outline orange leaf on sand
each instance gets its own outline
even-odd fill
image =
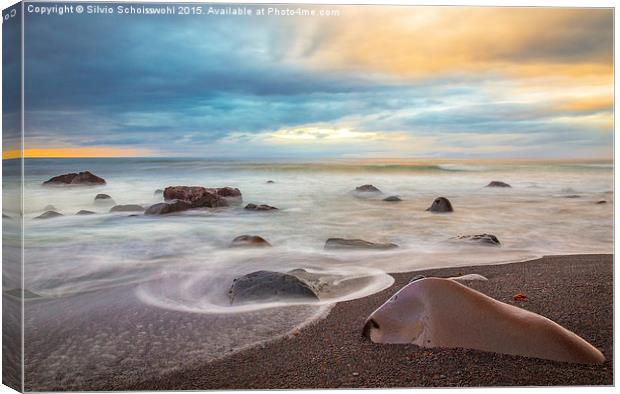
[[[521,293],[518,293],[513,296],[513,300],[518,301],[525,301],[527,300],[527,296],[525,294]]]

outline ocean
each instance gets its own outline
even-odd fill
[[[25,302],[25,350],[27,389],[43,390],[51,380],[68,388],[110,375],[125,379],[137,379],[207,361],[287,334],[305,324],[316,322],[338,301],[358,298],[383,290],[394,282],[388,273],[430,268],[505,263],[558,254],[613,253],[613,164],[600,162],[384,161],[327,160],[320,162],[257,162],[154,158],[116,158],[112,159],[26,159],[25,164],[24,207],[24,288],[40,296]],[[318,303],[274,302],[237,306],[230,305],[228,291],[234,278],[258,270],[287,271],[300,268],[324,276],[331,289]],[[117,204],[139,204],[146,207],[163,200],[154,190],[176,185],[240,188],[244,204],[223,208],[194,210],[167,216],[130,216],[129,212],[109,213],[110,206],[96,205],[95,194],[108,193]],[[87,170],[107,180],[107,185],[97,187],[43,187],[41,183],[57,174]],[[397,249],[382,251],[324,251],[325,241],[333,236],[399,244]],[[229,248],[232,240],[242,234],[260,235],[271,243],[273,248],[251,249]],[[501,248],[454,241],[454,236],[484,233],[499,237]],[[426,210],[439,195],[450,199],[455,211],[440,215]],[[362,184],[372,184],[384,192],[380,198],[360,198],[351,191]],[[269,204],[280,209],[272,212],[248,212],[242,208],[246,203]],[[50,204],[65,216],[44,220],[34,220]],[[5,198],[3,213],[18,217],[19,203]],[[4,176],[5,193],[16,188],[16,178]],[[485,188],[490,181],[508,182],[512,188]],[[78,210],[94,210],[96,215],[74,216]],[[399,195],[401,202],[384,202],[383,197]],[[3,219],[4,227],[11,226],[12,219]]]

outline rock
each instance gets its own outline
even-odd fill
[[[319,300],[318,296],[312,287],[304,281],[292,275],[271,271],[258,271],[243,276],[234,280],[229,292],[229,296],[232,304],[238,304],[261,301],[276,301],[285,299],[310,300]]]
[[[276,183],[272,180],[269,180],[265,183],[269,184],[273,184]]]
[[[44,182],[43,181],[43,185],[101,185],[106,184],[105,180],[93,174],[88,171],[82,172],[65,174],[54,177]]]
[[[603,204],[605,204],[608,202],[605,200],[600,200],[595,203],[599,205]]]
[[[109,195],[105,194],[97,194],[95,197],[94,201],[96,205],[115,205],[115,201]]]
[[[453,212],[453,210],[452,206],[450,202],[447,198],[441,197],[439,197],[435,199],[430,207],[426,209],[428,211],[441,213],[448,212]]]
[[[225,188],[207,188],[196,186],[191,187],[187,186],[174,186],[165,188],[163,194],[165,200],[183,200],[189,202],[192,206],[192,208],[199,208],[204,207],[211,208],[228,206],[228,199],[239,200],[241,199],[241,192],[237,189],[227,187]]]
[[[2,214],[2,218],[12,219],[10,218],[12,217],[3,213]]]
[[[396,248],[399,246],[393,243],[375,243],[359,239],[329,238],[326,242],[324,247],[326,250],[349,249],[367,249],[384,250]]]
[[[403,201],[397,196],[390,196],[384,199],[383,200],[383,201],[390,202],[398,202]]]
[[[571,195],[567,195],[563,197],[565,198],[572,199],[581,198],[581,196],[580,195],[573,194]]]
[[[110,196],[106,194],[98,194],[95,196],[95,200],[104,200],[111,199],[111,196]]]
[[[167,214],[184,211],[192,209],[192,204],[186,201],[182,200],[175,200],[166,202],[155,204],[146,209],[144,213],[146,215],[160,215]]]
[[[134,204],[129,204],[125,205],[117,205],[111,208],[109,212],[128,212],[137,211],[141,212],[145,210],[142,206]]]
[[[63,216],[63,215],[57,212],[53,211],[48,211],[42,214],[34,218],[37,219],[46,219],[58,217]]]
[[[258,205],[251,203],[246,205],[244,209],[248,210],[257,211],[263,211],[278,210],[278,208],[264,204]]]
[[[355,192],[362,193],[382,193],[381,190],[370,184],[365,184],[367,185],[364,185],[356,187]]]
[[[495,235],[484,233],[486,234],[470,235],[464,235],[455,237],[454,239],[459,240],[474,242],[484,245],[497,246],[501,246],[501,243]]]
[[[518,293],[513,296],[513,300],[518,301],[526,301],[528,299],[526,295],[522,293]]]
[[[162,189],[157,189],[154,191],[154,195],[159,195],[164,193],[164,190]]]
[[[52,205],[48,205],[43,208],[43,211],[56,211],[57,209]]]
[[[235,238],[232,242],[230,246],[233,247],[271,247],[271,244],[263,238],[259,236],[253,235],[242,235]]]
[[[95,212],[87,210],[81,210],[77,212],[76,215],[90,215],[95,214]]]
[[[498,181],[492,181],[485,187],[496,187],[509,188],[512,187],[508,184],[504,182]]]

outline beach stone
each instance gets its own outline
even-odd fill
[[[114,200],[109,195],[105,194],[97,194],[95,197],[94,201],[96,205],[114,205],[116,204]]]
[[[98,194],[95,196],[95,200],[107,200],[112,199],[111,196],[110,196],[106,194]]]
[[[443,197],[439,197],[435,199],[430,207],[426,209],[428,211],[441,213],[448,212],[453,212],[453,208],[450,202],[447,198]]]
[[[264,204],[258,205],[251,203],[246,205],[244,209],[248,210],[257,211],[265,211],[278,210],[278,208]]]
[[[90,215],[95,214],[95,212],[87,210],[81,210],[77,212],[76,215]]]
[[[43,208],[43,211],[56,211],[57,209],[52,205],[48,205]]]
[[[182,200],[173,200],[169,201],[155,204],[146,209],[144,213],[146,215],[161,215],[184,211],[192,209],[192,204],[186,201]]]
[[[12,217],[3,213],[2,214],[2,218],[12,219],[10,218]]]
[[[369,184],[365,184],[367,185],[363,185],[356,187],[355,192],[362,193],[382,193],[380,189],[379,189],[373,185]]]
[[[48,211],[34,218],[37,219],[46,219],[58,217],[63,216],[63,215],[57,212],[53,211]]]
[[[501,243],[495,235],[489,234],[483,233],[485,234],[469,235],[464,235],[455,237],[454,239],[478,243],[482,245],[497,246],[501,246]]]
[[[229,292],[229,297],[232,304],[238,304],[262,301],[266,301],[287,299],[318,300],[318,296],[314,290],[309,284],[293,275],[271,271],[256,271],[238,278],[234,280]]]
[[[498,181],[492,181],[485,187],[496,187],[509,188],[512,187],[508,184],[504,182]]]
[[[242,235],[235,238],[232,242],[230,246],[233,247],[271,247],[271,244],[263,238],[259,236],[255,235]]]
[[[269,184],[273,184],[276,182],[272,180],[269,180],[265,183]]]
[[[104,179],[97,176],[88,171],[84,171],[77,173],[70,173],[61,175],[51,178],[43,183],[43,185],[102,185],[107,183]]]
[[[197,186],[172,186],[164,189],[163,195],[165,200],[183,200],[189,202],[192,206],[192,208],[199,208],[204,207],[211,208],[228,206],[228,199],[241,199],[241,192],[237,189],[228,187],[224,188],[208,188]]]
[[[391,243],[375,243],[359,239],[330,238],[325,243],[324,249],[328,250],[347,249],[369,249],[382,250],[393,249],[398,247],[398,245]]]
[[[384,199],[383,200],[383,201],[390,202],[399,202],[403,200],[398,197],[399,196],[390,196]]]
[[[124,205],[117,205],[111,208],[109,212],[126,212],[139,211],[141,212],[145,210],[142,206],[134,204],[128,204]]]
[[[608,202],[605,200],[599,200],[601,201],[597,201],[596,204],[599,205],[605,204]]]
[[[163,189],[157,189],[154,191],[154,195],[163,195],[164,191]]]

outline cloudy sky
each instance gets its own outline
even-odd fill
[[[608,158],[612,156],[613,120],[612,10],[599,9],[398,7],[339,6],[340,16],[321,17],[159,16],[100,15],[26,16],[25,83],[27,153],[32,156],[182,156],[215,158],[422,157],[457,158]]]

